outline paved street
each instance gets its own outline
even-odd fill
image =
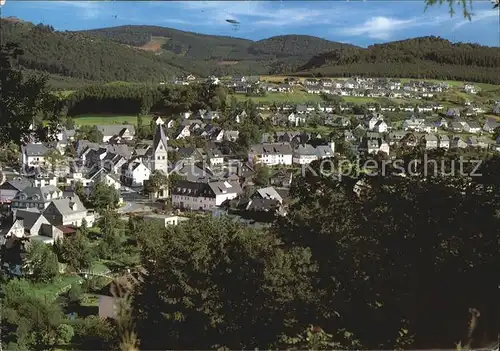
[[[145,211],[150,210],[151,204],[147,196],[141,194],[135,190],[127,187],[123,187],[121,191],[121,195],[125,203],[126,204],[117,211],[123,213],[127,213],[139,211]]]

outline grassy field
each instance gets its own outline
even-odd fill
[[[80,126],[85,125],[100,125],[121,124],[137,124],[137,116],[126,116],[104,115],[99,116],[79,116],[73,117],[75,124]],[[144,120],[148,119],[145,116],[143,119]],[[149,123],[149,121],[146,122]]]
[[[250,99],[256,103],[261,104],[272,104],[273,102],[280,103],[289,103],[293,104],[302,103],[318,103],[323,101],[319,95],[308,94],[303,91],[294,91],[287,93],[271,92],[267,93],[265,97],[248,97],[243,94],[233,94],[228,97],[233,96],[240,101],[245,101]]]

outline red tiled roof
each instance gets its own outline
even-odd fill
[[[63,232],[63,234],[70,234],[76,232],[77,228],[73,226],[62,226],[63,225],[55,227]]]

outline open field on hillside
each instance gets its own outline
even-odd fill
[[[120,124],[136,124],[137,120],[137,116],[123,116],[117,115],[119,116],[111,115],[99,115],[95,116],[78,116],[72,117],[76,125],[99,125]]]
[[[240,101],[245,101],[250,99],[256,103],[261,104],[283,103],[289,103],[293,104],[302,103],[318,103],[323,101],[319,95],[308,94],[302,91],[295,91],[287,93],[272,92],[266,93],[266,96],[260,97],[249,97],[243,94],[234,94],[228,96],[234,96]]]

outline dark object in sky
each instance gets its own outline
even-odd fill
[[[112,16],[116,19],[117,19],[117,15]]]
[[[241,23],[235,20],[230,19],[226,19],[226,22],[237,25]]]

